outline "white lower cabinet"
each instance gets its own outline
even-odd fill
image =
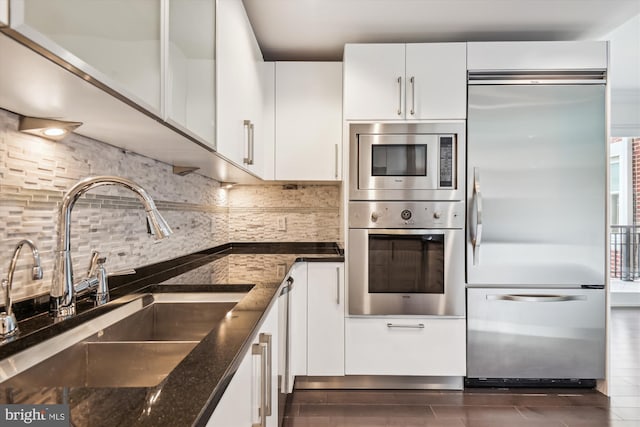
[[[344,262],[299,262],[294,264],[289,273],[294,280],[291,293],[290,354],[292,376],[344,376],[344,327],[345,313]]]
[[[344,326],[345,316],[344,301],[345,297],[344,280],[344,263],[335,263],[316,262],[308,264],[307,305],[308,324],[307,329],[307,376],[344,376]]]
[[[291,314],[289,328],[290,326],[290,353],[289,357],[290,363],[290,373],[291,377],[307,375],[307,301],[308,289],[307,285],[308,265],[306,262],[298,262],[293,264],[288,276],[294,279],[291,288],[290,310]]]
[[[255,425],[259,426],[278,427],[278,337],[278,306],[277,301],[271,308],[260,330],[253,340],[248,352],[244,357],[225,392],[207,423],[207,427],[251,427]],[[266,417],[263,425],[261,417]]]
[[[345,330],[346,338],[346,351],[345,374],[350,375],[399,375],[422,376],[464,376],[466,369],[465,335],[466,331],[465,319],[403,318],[388,318],[347,318]]]

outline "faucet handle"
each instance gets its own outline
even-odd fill
[[[90,262],[86,277],[89,278],[93,277],[95,275],[97,266],[99,262],[99,252],[97,251],[92,251]]]
[[[95,306],[99,306],[107,303],[110,299],[108,281],[108,275],[106,269],[104,265],[106,261],[106,257],[102,257],[96,260],[98,265],[97,270],[97,276],[98,282],[97,287],[94,294],[94,300]]]

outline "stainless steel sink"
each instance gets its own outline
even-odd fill
[[[221,302],[157,303],[157,302],[148,306],[88,338],[91,341],[199,341],[236,305],[232,302],[225,303]]]
[[[198,343],[197,341],[170,341],[166,342],[150,341],[140,341],[136,342],[80,342],[8,380],[2,386],[23,388],[28,387],[54,387],[58,386],[81,387],[150,387],[159,384]]]
[[[0,361],[0,385],[4,387],[42,387],[65,386],[104,387],[145,387],[154,386],[161,382],[186,356],[225,316],[246,293],[165,293],[139,295],[131,297],[121,306],[84,324],[4,360]]]

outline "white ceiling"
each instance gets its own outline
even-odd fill
[[[436,42],[440,41],[571,40],[597,39],[640,13],[640,0],[243,0],[249,17],[266,60],[342,60],[343,44],[350,42]]]

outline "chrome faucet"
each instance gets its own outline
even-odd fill
[[[7,278],[2,280],[2,287],[5,292],[5,312],[0,313],[0,338],[5,339],[14,335],[18,332],[18,328],[12,305],[12,285],[13,277],[19,255],[22,248],[26,243],[31,248],[33,260],[32,275],[32,280],[40,280],[43,276],[39,254],[37,247],[31,240],[25,239],[19,242],[15,247],[9,268]]]
[[[153,200],[144,189],[134,182],[125,178],[114,176],[95,176],[80,181],[68,190],[64,196],[59,210],[57,236],[57,244],[54,263],[54,269],[50,294],[50,314],[57,319],[63,319],[75,314],[75,293],[71,255],[70,228],[71,212],[78,198],[91,189],[106,185],[118,185],[133,191],[139,198],[143,205],[147,216],[147,231],[157,239],[161,239],[172,234],[172,230],[158,211]],[[92,273],[94,260],[89,273]],[[98,260],[94,255],[96,266]]]

